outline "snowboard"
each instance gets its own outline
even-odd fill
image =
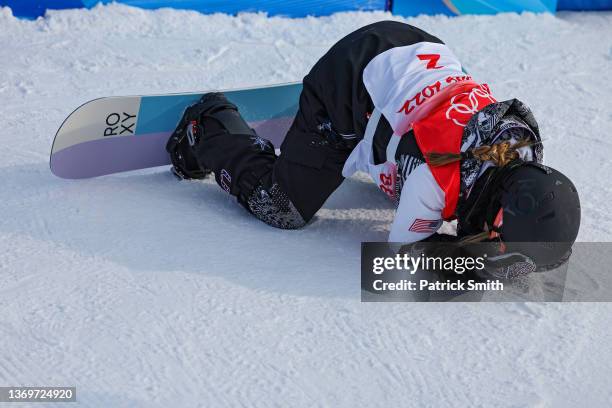
[[[59,177],[69,179],[81,179],[171,164],[165,148],[166,143],[186,108],[202,97],[204,92],[143,96],[106,97],[90,101],[82,105],[66,118],[55,135],[50,157],[50,166],[52,173]],[[229,100],[237,105],[242,116],[259,135],[270,140],[278,149],[298,109],[299,96],[302,88],[301,82],[280,85],[223,91]]]

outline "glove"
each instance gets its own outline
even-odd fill
[[[502,279],[506,280],[516,278],[530,274],[536,271],[537,267],[535,263],[531,258],[519,253],[510,253],[486,258],[484,269],[475,271],[478,276],[484,279]]]

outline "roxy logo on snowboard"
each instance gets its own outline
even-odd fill
[[[108,115],[105,120],[106,126],[104,130],[104,136],[122,136],[133,135],[135,132],[136,119],[136,115],[132,115],[126,112],[113,112]]]

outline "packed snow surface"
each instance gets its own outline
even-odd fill
[[[287,19],[249,13],[235,17],[171,10],[146,11],[113,4],[88,10],[53,11],[35,21],[16,20],[8,8],[0,8],[0,167],[0,385],[76,385],[79,404],[92,407],[345,406],[604,407],[612,403],[612,308],[609,304],[485,303],[478,304],[360,303],[360,242],[386,240],[394,208],[364,175],[346,181],[307,228],[296,231],[275,230],[254,219],[212,182],[179,182],[164,168],[79,181],[62,180],[49,173],[48,159],[52,138],[65,117],[84,101],[107,95],[147,94],[235,88],[300,80],[331,44],[358,27],[383,19],[402,19],[385,13],[346,13],[321,18]],[[404,20],[431,32],[446,41],[477,80],[488,83],[499,100],[517,97],[532,107],[541,125],[547,163],[569,174],[581,192],[583,213],[580,241],[611,241],[612,233],[611,177],[612,173],[612,13],[574,14],[504,14],[496,16],[422,17]]]

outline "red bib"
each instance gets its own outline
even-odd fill
[[[490,94],[489,85],[469,83],[462,86],[454,87],[449,95],[424,118],[412,124],[416,141],[427,162],[436,181],[445,194],[445,206],[442,212],[442,216],[446,221],[455,218],[455,211],[458,201],[460,189],[460,161],[437,167],[432,166],[427,159],[428,153],[461,153],[461,144],[464,129],[471,117],[486,106],[497,101]]]

